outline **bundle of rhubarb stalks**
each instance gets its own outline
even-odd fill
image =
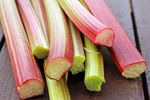
[[[106,46],[108,49],[122,76],[126,78],[136,78],[146,70],[146,62],[134,45],[121,25],[110,9],[103,0],[0,0],[0,17],[9,52],[13,69],[17,90],[21,99],[27,99],[33,97],[39,96],[44,94],[44,84],[40,70],[36,59],[44,59],[43,66],[47,84],[50,99],[55,100],[69,100],[71,99],[65,76],[69,70],[73,74],[77,74],[81,72],[85,71],[84,82],[87,90],[92,91],[100,91],[102,83],[105,82],[104,72],[103,55],[101,48],[101,46]]]

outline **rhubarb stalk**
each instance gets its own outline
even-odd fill
[[[13,70],[14,75],[16,84],[17,90],[21,99],[25,99],[41,95],[43,95],[44,91],[44,84],[39,68],[37,63],[33,55],[28,42],[24,28],[19,15],[15,1],[16,0],[0,0],[0,12],[2,25],[4,32],[5,37],[9,52]]]
[[[46,75],[46,80],[48,88],[49,95],[51,100],[71,100],[70,95],[68,88],[67,83],[64,76],[60,79],[60,81],[49,79]],[[44,59],[44,65],[43,63],[44,69],[45,69],[47,61],[47,59]]]
[[[40,23],[43,30],[44,35],[45,33],[45,37],[48,41],[49,39],[49,31],[47,19],[45,10],[43,2],[43,0],[30,0],[30,1],[35,12],[38,18]]]
[[[47,76],[48,77],[53,79],[60,80],[63,75],[72,67],[73,63],[74,50],[73,45],[71,34],[69,26],[68,20],[64,13],[60,7],[57,1],[55,0],[43,0],[46,12],[47,18],[48,18],[48,22],[50,37],[50,47],[49,54],[46,67],[45,69],[45,73]]]
[[[114,30],[115,34],[115,38],[113,47],[109,48],[108,49],[118,68],[123,76],[127,78],[135,78],[137,77],[147,69],[146,65],[146,61],[145,60],[134,45],[121,25],[113,13],[107,5],[103,0],[84,0],[87,5],[94,16],[100,21],[106,25],[110,27]]]
[[[91,14],[84,8],[78,0],[57,0],[61,6],[64,11],[68,16],[71,20],[82,33],[89,39],[94,43],[99,45],[108,46],[106,47],[111,47],[113,46],[114,36],[115,38],[114,33],[111,28],[108,27],[103,24],[99,21]]]
[[[74,54],[73,65],[70,70],[72,73],[72,74],[76,74],[80,72],[83,72],[84,70],[84,63],[85,59],[83,47],[82,41],[81,37],[80,32],[74,25],[69,18],[69,23],[72,36],[74,49]]]
[[[105,82],[104,76],[104,72],[103,57],[102,53],[101,48],[98,48],[97,45],[93,44],[89,39],[84,36],[84,44],[85,48],[89,50],[89,51],[85,50],[86,61],[85,62],[85,75],[84,82],[86,86],[87,89],[91,91],[99,91],[101,90],[101,86],[103,82]],[[90,50],[92,52],[89,52]],[[98,51],[99,53],[99,54],[97,53]]]
[[[39,21],[33,9],[29,0],[16,0],[20,14],[22,18],[27,34],[29,41],[32,51],[32,52],[38,59],[42,59],[47,57],[49,52],[49,47],[48,40],[46,39],[42,29]]]

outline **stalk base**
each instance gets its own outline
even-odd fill
[[[44,94],[44,87],[43,83],[37,80],[28,80],[21,85],[22,86],[17,87],[18,92],[21,99],[27,99],[33,97],[39,96]]]
[[[142,63],[136,63],[128,66],[122,69],[124,70],[122,74],[122,75],[127,78],[135,78],[139,76],[141,74],[147,69],[146,66],[145,62],[140,62]]]

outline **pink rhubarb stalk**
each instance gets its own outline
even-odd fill
[[[48,40],[45,38],[45,34],[44,34],[39,21],[35,13],[29,0],[16,0],[20,14],[22,18],[27,34],[29,41],[32,51],[32,52],[38,59],[42,59],[47,57],[49,52],[49,47]]]
[[[146,61],[145,60],[134,45],[121,25],[115,16],[107,5],[103,0],[84,0],[87,5],[94,16],[100,21],[106,25],[110,27],[114,30],[115,34],[115,38],[113,47],[109,48],[108,48],[118,68],[124,77],[129,78],[133,78],[137,77],[147,69],[146,65]]]
[[[47,16],[48,20],[49,29],[50,37],[50,49],[45,70],[45,75],[46,73],[47,77],[57,80],[60,80],[63,75],[71,68],[73,64],[73,60],[74,52],[73,43],[69,26],[68,20],[64,13],[60,7],[57,1],[58,0],[43,0],[46,11]]]
[[[106,47],[111,47],[113,46],[114,36],[115,38],[114,33],[110,27],[106,26],[99,21],[83,7],[81,3],[77,0],[57,0],[61,6],[64,11],[68,16],[71,20],[82,33],[90,40],[94,43],[99,45],[108,46]]]
[[[43,29],[43,33],[45,34],[46,39],[50,40],[49,39],[49,30],[48,25],[47,18],[44,6],[43,1],[44,0],[30,0],[30,1],[35,12],[38,18],[42,28]]]
[[[21,99],[25,99],[37,96],[45,94],[44,93],[44,84],[39,68],[37,63],[33,55],[29,45],[25,31],[19,15],[15,1],[16,0],[1,0],[0,3],[0,12],[2,25],[8,48],[11,60],[13,70],[16,84],[17,90]]]

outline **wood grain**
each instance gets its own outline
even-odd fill
[[[150,48],[150,13],[148,13],[150,10],[150,5],[149,7],[150,1],[148,0],[132,0],[133,10],[134,15],[135,19],[136,26],[137,30],[137,34],[139,39],[139,44],[141,51],[142,54],[145,59],[146,59],[147,63],[146,77],[147,81],[148,88],[149,92],[149,97],[150,95],[150,50],[149,52]]]

